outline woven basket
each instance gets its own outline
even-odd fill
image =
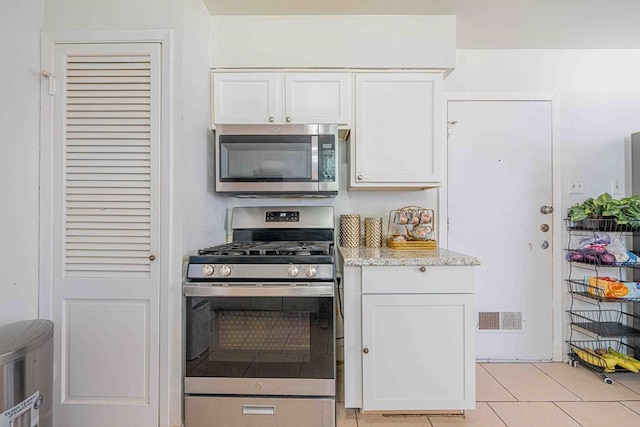
[[[437,240],[424,240],[402,241],[395,241],[390,238],[388,238],[386,242],[387,247],[397,250],[420,250],[437,249]]]

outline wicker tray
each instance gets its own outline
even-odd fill
[[[387,247],[398,250],[416,250],[437,249],[437,244],[436,240],[423,240],[401,241],[394,241],[390,238],[388,238],[386,243]]]
[[[394,249],[413,250],[436,249],[437,245],[435,227],[435,215],[432,209],[415,206],[408,206],[390,211],[387,232],[387,236],[386,243],[387,247]],[[401,236],[400,238],[405,240],[395,240],[394,236]],[[415,236],[420,232],[420,236]]]

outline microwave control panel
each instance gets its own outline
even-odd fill
[[[319,135],[319,168],[318,179],[322,182],[336,182],[336,158],[335,151],[336,149],[334,135]]]

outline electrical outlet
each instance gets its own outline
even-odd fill
[[[621,195],[622,193],[621,184],[619,180],[612,180],[611,183],[611,194],[614,195]]]
[[[570,181],[570,194],[583,194],[584,192],[584,184],[582,179],[575,179]]]

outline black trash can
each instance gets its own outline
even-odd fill
[[[0,326],[0,426],[25,427],[52,427],[53,349],[53,324],[50,320],[37,319],[21,321]]]

